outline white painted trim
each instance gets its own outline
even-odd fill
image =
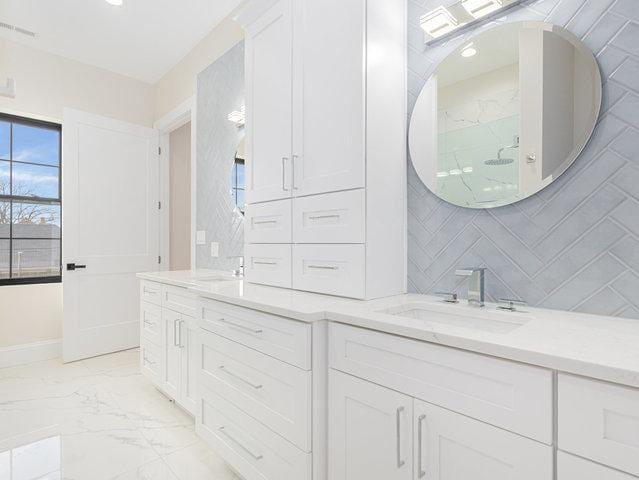
[[[39,361],[57,358],[61,358],[62,342],[61,338],[60,339],[49,340],[19,345],[0,348],[0,368],[2,368],[31,363]]]
[[[0,113],[27,118],[35,120],[43,121],[51,123],[62,124],[62,119],[60,118],[41,115],[29,112],[22,111],[8,108],[0,108]]]
[[[196,111],[196,95],[193,95],[154,123],[154,128],[160,132],[160,144],[162,153],[160,157],[160,193],[162,205],[160,233],[162,262],[161,270],[170,270],[170,227],[169,220],[170,200],[169,189],[170,133],[191,121],[191,203],[190,207],[191,217],[191,269],[195,269],[196,227],[196,140],[197,136]]]

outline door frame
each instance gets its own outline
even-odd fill
[[[159,131],[160,137],[159,141],[160,149],[159,169],[160,173],[159,182],[162,207],[160,211],[160,254],[162,258],[160,270],[165,271],[170,270],[170,223],[169,219],[170,207],[170,175],[169,171],[170,157],[170,134],[187,123],[191,122],[191,133],[190,188],[191,192],[190,207],[190,251],[190,268],[195,270],[196,240],[196,206],[197,202],[196,187],[196,152],[197,145],[196,138],[197,106],[196,95],[193,95],[156,121],[152,127]]]

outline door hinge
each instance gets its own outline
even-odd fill
[[[158,147],[158,153],[160,156],[162,152],[161,147]]]
[[[162,257],[160,256],[158,256],[158,264],[161,264]]]
[[[158,209],[161,210],[162,206],[162,205],[161,201],[158,201]]]

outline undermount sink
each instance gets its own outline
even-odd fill
[[[490,310],[486,307],[481,308],[477,307],[442,304],[441,305],[422,302],[415,302],[382,310],[378,312],[401,317],[423,320],[425,324],[446,325],[496,333],[509,333],[519,328],[527,323],[532,319],[530,315],[524,312],[513,312]]]

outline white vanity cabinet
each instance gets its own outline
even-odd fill
[[[142,280],[140,284],[140,315],[141,329],[140,352],[141,370],[158,388],[188,411],[194,415],[198,404],[197,387],[197,358],[199,337],[195,317],[196,296],[185,288]]]
[[[356,298],[374,298],[403,293],[405,289],[405,209],[406,185],[405,144],[406,72],[405,68],[406,44],[405,0],[251,0],[246,3],[235,18],[246,29],[246,172],[247,182],[245,278],[251,282]],[[287,263],[279,257],[288,252],[290,267],[286,273]],[[278,258],[277,262],[263,263],[265,258]]]

